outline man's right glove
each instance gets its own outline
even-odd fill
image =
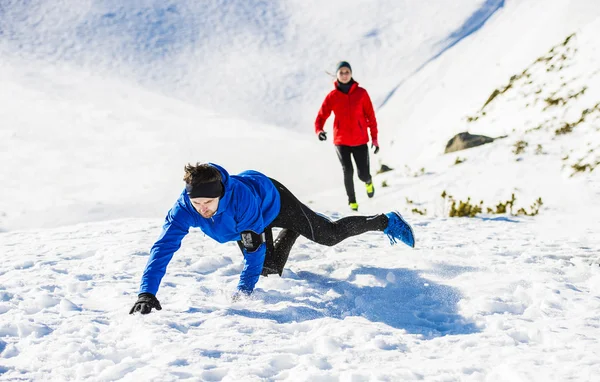
[[[142,293],[138,295],[138,299],[128,314],[133,314],[139,312],[142,314],[147,314],[151,312],[152,308],[154,308],[157,310],[163,310],[157,298],[153,294],[149,293]]]
[[[327,140],[327,136],[325,131],[320,131],[318,135],[318,139],[321,141],[323,141]]]

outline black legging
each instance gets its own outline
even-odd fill
[[[370,183],[372,180],[370,172],[370,164],[368,146],[368,144],[357,146],[352,146],[336,145],[336,150],[343,170],[344,178],[344,183],[349,203],[356,203],[355,191],[353,182],[354,170],[351,158],[353,156],[356,164],[358,176],[360,180],[366,183]]]
[[[323,245],[332,246],[350,237],[370,231],[382,231],[387,227],[388,219],[385,214],[370,216],[350,216],[334,221],[325,216],[315,212],[301,202],[284,186],[276,180],[270,179],[280,193],[281,206],[279,214],[271,224],[265,230],[267,252],[264,264],[263,275],[277,273],[281,275],[291,249],[297,238],[301,235],[315,242]],[[272,228],[283,228],[277,237],[273,241]],[[242,247],[241,241],[237,243]]]

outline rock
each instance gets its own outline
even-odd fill
[[[388,166],[382,163],[380,168],[376,173],[378,174],[394,170]]]
[[[489,137],[481,135],[473,135],[467,132],[463,132],[456,135],[451,139],[448,142],[445,149],[445,153],[448,153],[462,150],[478,146],[489,143],[494,141],[494,138]]]

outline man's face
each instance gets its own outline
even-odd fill
[[[212,198],[201,197],[197,198],[190,199],[195,209],[200,213],[202,217],[207,218],[211,218],[216,212],[218,208],[219,200],[221,198]]]

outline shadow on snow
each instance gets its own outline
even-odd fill
[[[261,298],[268,307],[283,302],[289,302],[283,309],[260,312],[244,309],[230,309],[231,313],[253,318],[273,320],[280,323],[302,322],[327,317],[341,319],[351,316],[362,317],[373,322],[379,322],[398,329],[403,329],[412,334],[419,334],[428,339],[446,335],[467,334],[480,331],[476,326],[457,313],[457,304],[461,297],[457,289],[422,278],[416,271],[404,269],[389,269],[370,267],[357,268],[345,281],[310,272],[298,272],[296,276],[309,282],[316,292],[294,297],[280,292],[270,291]],[[365,286],[354,284],[357,276],[369,276],[382,286]]]

